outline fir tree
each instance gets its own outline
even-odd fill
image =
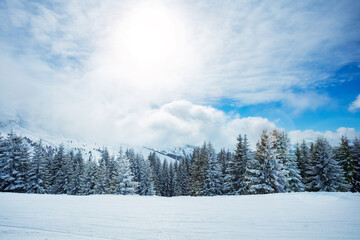
[[[169,168],[169,196],[171,197],[176,195],[176,188],[175,190],[176,186],[175,182],[176,180],[176,172],[175,174],[176,170],[174,164],[171,162],[170,161]]]
[[[140,168],[139,163],[140,165],[139,158],[139,154],[135,154],[135,153],[133,149],[127,149],[125,153],[126,157],[129,159],[131,171],[133,173],[134,177],[134,181],[139,183],[140,181]],[[135,191],[138,192],[138,190]]]
[[[177,195],[183,196],[189,194],[189,174],[188,165],[187,167],[189,160],[185,158],[183,160],[182,158],[178,167],[177,184]]]
[[[195,148],[192,156],[191,163],[192,168],[191,171],[191,185],[190,193],[191,195],[196,196],[202,195],[204,187],[205,178],[206,173],[205,172],[207,164],[208,158],[206,143],[205,142],[201,148],[202,149],[196,148]]]
[[[354,171],[353,178],[352,186],[351,191],[354,192],[360,192],[360,142],[359,138],[355,138],[355,139],[352,146],[351,147],[351,151],[353,158]]]
[[[314,180],[317,176],[317,172],[314,170],[316,167],[317,163],[315,155],[315,145],[314,143],[310,143],[310,146],[308,150],[308,161],[306,165],[306,176],[305,181],[303,178],[303,182],[305,186],[305,190],[308,191],[318,191],[320,190],[316,189],[314,184],[312,184]]]
[[[308,174],[311,170],[312,168],[310,155],[309,148],[306,143],[304,139],[301,144],[297,144],[296,150],[295,151],[296,159],[299,169],[302,182],[305,186],[308,185],[309,180],[309,176]]]
[[[257,143],[255,155],[253,160],[251,160],[245,171],[244,184],[244,194],[253,194],[257,193],[264,194],[271,193],[282,192],[284,188],[284,178],[283,173],[281,169],[281,164],[279,156],[278,147],[278,139],[275,131],[271,134],[269,134],[264,130],[261,136],[260,142]]]
[[[235,184],[236,180],[236,176],[235,172],[236,172],[235,160],[233,156],[228,157],[230,158],[226,158],[227,162],[225,173],[223,189],[223,193],[229,195],[233,195],[236,193]]]
[[[40,140],[38,144],[35,144],[34,149],[34,154],[30,163],[30,167],[27,176],[27,192],[32,193],[41,193],[41,194],[45,193],[45,184],[44,179],[46,175],[45,169],[46,167],[44,160],[45,160],[45,151],[42,147],[42,141]]]
[[[271,139],[269,135],[266,131],[263,131],[260,142],[257,143],[256,147],[255,158],[259,161],[261,174],[259,179],[261,183],[257,185],[257,193],[263,194],[270,193],[276,193],[277,170],[277,166],[276,159],[274,159],[274,149],[271,143]]]
[[[115,189],[118,184],[119,165],[119,161],[121,157],[122,159],[122,152],[120,149],[120,151],[117,158],[115,160],[115,158],[113,155],[110,159],[109,166],[108,164],[109,182],[109,193],[112,194],[114,193]]]
[[[98,168],[96,163],[92,158],[92,154],[90,154],[89,158],[84,167],[84,173],[82,185],[82,189],[81,193],[84,195],[96,194],[96,186],[97,178],[96,180]]]
[[[244,135],[244,139],[240,134],[237,139],[238,142],[236,148],[234,156],[235,170],[235,179],[234,186],[235,194],[242,194],[243,191],[242,186],[243,188],[242,183],[246,169],[246,165],[248,160],[249,160],[249,148],[248,144],[247,137],[248,136]]]
[[[301,178],[300,171],[299,171],[295,155],[290,153],[287,159],[285,166],[286,172],[285,170],[285,175],[287,183],[288,188],[292,191],[295,192],[303,192],[305,189],[305,185],[302,183]]]
[[[222,176],[223,179],[225,179],[227,164],[228,164],[227,157],[226,153],[225,148],[221,148],[217,158],[218,160],[219,165],[220,165]]]
[[[27,186],[26,177],[28,169],[29,157],[28,147],[24,144],[22,138],[12,133],[10,133],[5,141],[5,145],[7,148],[7,152],[3,153],[3,157],[1,183],[0,182],[1,187],[4,191],[15,192],[27,192]]]
[[[54,165],[54,159],[55,151],[52,147],[48,146],[47,146],[45,151],[44,162],[45,167],[44,168],[44,180],[43,178],[45,191],[47,193],[52,193],[52,188],[54,184],[54,177],[56,173],[55,170],[53,163]]]
[[[310,172],[311,179],[310,177],[309,188],[313,191],[343,191],[347,189],[346,181],[344,177],[344,172],[341,166],[337,162],[334,158],[332,150],[330,145],[325,138],[319,137],[316,142],[313,148],[313,162],[314,166]]]
[[[71,195],[73,195],[72,190],[72,186],[73,178],[75,175],[75,158],[74,151],[75,150],[71,149],[66,156],[65,161],[64,174],[65,172],[66,177],[65,186],[66,190],[66,194]]]
[[[142,158],[138,160],[142,162],[139,164],[140,168],[140,174],[139,193],[141,195],[146,195],[150,196],[155,194],[155,192],[153,186],[153,179],[150,166],[150,163]]]
[[[118,180],[118,184],[115,189],[115,194],[128,195],[133,195],[135,192],[136,187],[137,189],[137,183],[133,181],[133,175],[130,168],[130,164],[129,160],[125,156],[121,156],[119,160],[119,167]]]
[[[258,159],[258,158],[253,157],[248,159],[245,170],[242,183],[242,189],[243,189],[242,193],[247,195],[251,194],[255,194],[259,193],[261,188],[262,188],[260,179],[262,174],[260,168],[260,163]]]
[[[101,158],[99,164],[97,176],[96,187],[96,193],[99,194],[105,194],[109,193],[110,189],[110,176],[108,167],[109,165],[110,160],[110,156],[108,151],[106,147],[102,152]]]
[[[207,147],[208,157],[207,155],[208,161],[207,159],[206,173],[206,177],[204,186],[203,195],[210,196],[221,195],[222,193],[222,188],[223,182],[221,170],[219,163],[217,161],[216,154],[214,149],[211,143],[208,143]]]
[[[73,159],[73,163],[71,165],[72,169],[71,174],[69,185],[69,189],[68,194],[74,195],[78,195],[82,193],[82,186],[84,174],[84,163],[81,152],[79,149],[78,151],[74,157]]]
[[[344,136],[342,136],[341,139],[340,146],[334,148],[334,157],[337,162],[341,165],[345,173],[345,178],[350,189],[353,181],[354,166],[353,163],[353,157],[351,152],[349,140]]]
[[[160,190],[161,186],[160,182],[160,178],[161,172],[160,174],[161,168],[161,163],[159,158],[154,152],[149,154],[148,161],[150,162],[150,166],[152,171],[153,180],[154,184],[154,188],[155,194],[159,196],[161,195]]]
[[[10,177],[11,167],[9,159],[10,159],[9,154],[10,156],[9,147],[10,142],[7,140],[9,139],[3,139],[1,135],[0,136],[0,191],[5,191],[5,188],[8,184],[8,178]]]
[[[287,188],[287,180],[285,177],[286,172],[285,167],[289,157],[289,140],[286,133],[284,132],[280,132],[276,129],[272,131],[271,136],[271,143],[273,150],[273,161],[275,168],[274,167],[274,172],[275,176],[277,179],[274,186],[275,190],[276,193],[286,192],[290,189]]]
[[[167,160],[165,159],[162,164],[161,177],[160,176],[161,187],[161,191],[160,189],[161,196],[164,196],[169,197],[170,195],[170,181],[169,166]]]
[[[65,154],[63,145],[60,145],[60,146],[54,158],[53,169],[52,169],[55,174],[52,181],[53,182],[52,191],[53,194],[62,194],[66,193],[67,187],[67,179],[66,160],[66,156]]]

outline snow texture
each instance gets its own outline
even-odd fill
[[[360,233],[360,194],[350,193],[292,193],[261,195],[241,196],[193,197],[175,197],[171,198],[142,196],[100,195],[82,196],[0,193],[0,239],[5,240],[19,239],[23,240],[56,239],[156,239],[222,239],[285,239],[335,239],[359,239]]]

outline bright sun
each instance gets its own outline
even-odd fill
[[[118,53],[127,60],[128,66],[137,70],[154,71],[161,69],[168,69],[177,68],[183,59],[186,52],[186,33],[184,25],[177,13],[162,5],[154,4],[143,4],[135,7],[127,13],[126,17],[121,22],[117,36],[117,45],[119,46]]]

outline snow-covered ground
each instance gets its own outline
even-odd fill
[[[175,197],[171,198],[131,196],[100,195],[88,196],[44,195],[0,193],[0,239],[37,239],[148,239],[248,239],[347,239],[360,239],[360,194],[342,193],[300,193],[246,196],[192,197]]]

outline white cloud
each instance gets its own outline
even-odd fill
[[[292,143],[294,144],[298,142],[300,142],[304,139],[309,142],[315,142],[316,138],[321,136],[326,138],[330,143],[330,144],[334,146],[339,144],[341,136],[345,136],[350,139],[354,139],[356,137],[360,138],[360,132],[356,132],[354,128],[347,128],[341,127],[336,130],[336,132],[328,131],[323,132],[311,130],[306,130],[302,131],[298,130],[292,131],[289,132],[289,137]]]
[[[253,147],[263,129],[273,129],[277,126],[268,120],[260,117],[255,117],[241,118],[238,116],[228,116],[223,112],[208,106],[195,105],[187,101],[177,101],[166,104],[157,109],[146,112],[143,116],[135,116],[139,120],[137,129],[143,132],[152,132],[151,137],[148,144],[154,143],[160,141],[160,145],[168,144],[168,146],[180,145],[186,143],[198,145],[205,141],[212,141],[217,148],[226,147],[230,149],[234,148],[238,134],[247,134],[249,141]],[[132,119],[131,122],[137,122]]]
[[[358,111],[360,108],[360,93],[354,101],[353,101],[349,107],[349,111],[354,112]]]

